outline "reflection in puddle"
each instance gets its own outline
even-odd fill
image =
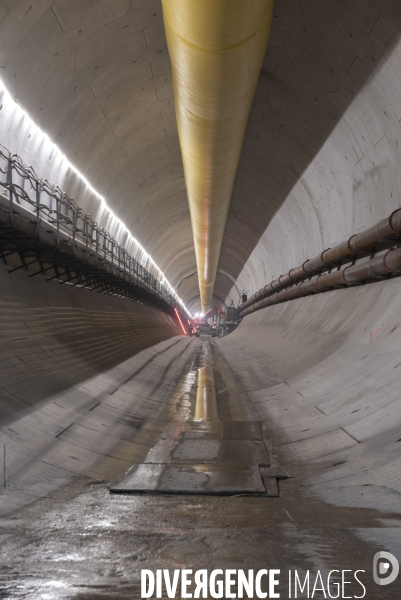
[[[180,381],[172,399],[170,402],[168,420],[174,420],[178,418],[182,421],[190,419],[192,415],[192,407],[193,403],[191,400],[191,390],[195,385],[196,381],[197,371],[192,369],[180,380]]]
[[[218,420],[218,414],[214,378],[213,369],[206,358],[206,365],[199,370],[198,375],[198,385],[195,410],[195,420],[203,420],[207,421],[214,420]]]
[[[265,445],[260,438],[261,432],[259,423],[256,434],[247,423],[240,423],[240,427],[228,427],[225,422],[219,420],[213,364],[213,355],[208,344],[202,344],[204,366],[199,367],[194,417],[180,422],[175,421],[166,426],[158,441],[148,453],[144,463],[140,464],[135,463],[120,481],[109,490],[113,493],[124,494],[151,492],[162,493],[235,495],[239,493],[252,494],[267,494],[259,465],[269,466],[269,460]],[[183,386],[193,379],[187,376],[182,381]],[[191,375],[195,375],[196,371],[192,370]]]
[[[51,560],[54,562],[81,562],[87,560],[87,558],[85,555],[75,554],[64,554],[57,557],[52,552]],[[50,583],[55,583],[57,584],[59,582],[52,582]]]
[[[215,385],[213,371],[213,357],[209,342],[203,342],[198,348],[197,354],[192,361],[189,370],[180,380],[169,404],[169,409],[167,420],[173,421],[178,419],[181,421],[187,421],[194,418],[203,420],[218,419],[217,406],[215,395]],[[199,403],[197,398],[195,408],[194,395],[196,389],[199,397]],[[200,392],[204,388],[203,400],[201,399]]]

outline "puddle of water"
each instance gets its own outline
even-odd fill
[[[207,421],[212,420],[218,420],[218,413],[216,397],[214,375],[212,366],[207,361],[205,366],[198,370],[198,384],[194,419]]]
[[[174,394],[174,398],[178,399],[174,402],[171,402],[169,407],[167,420],[173,421],[177,419],[178,414],[180,421],[186,421],[192,417],[192,412],[193,402],[191,396],[191,391],[196,384],[197,372],[191,365],[191,368],[185,376],[180,381]]]

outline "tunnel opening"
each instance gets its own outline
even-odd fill
[[[33,247],[8,256],[3,241],[10,232],[10,180],[1,172],[6,198],[1,200],[0,329],[0,595],[11,598],[92,600],[141,597],[140,570],[282,569],[279,593],[289,598],[288,573],[321,578],[346,587],[341,595],[359,597],[364,593],[357,581],[342,584],[343,572],[359,572],[368,599],[399,600],[400,578],[379,588],[373,575],[375,556],[384,551],[401,561],[400,513],[401,365],[400,280],[393,252],[399,253],[399,238],[375,226],[399,215],[401,91],[400,44],[401,8],[399,0],[275,0],[270,37],[245,130],[219,257],[212,305],[238,308],[243,319],[226,337],[205,339],[183,335],[191,313],[203,312],[174,93],[161,1],[157,0],[40,1],[29,6],[22,0],[0,0],[0,139],[7,161],[13,160],[12,199],[16,224],[21,218],[32,243],[37,228],[57,242],[57,201],[76,198],[79,247],[86,259],[85,229],[95,223],[107,236],[115,272],[99,275],[57,254],[50,259],[50,243],[34,254]],[[211,375],[202,358],[204,344],[208,345],[216,401],[201,396],[198,416],[219,418],[196,419],[197,377],[202,367],[209,392]],[[375,242],[328,262],[328,256],[375,228]],[[36,197],[38,179],[42,188],[55,187],[49,204]],[[130,258],[142,267],[141,285],[131,281]],[[138,493],[119,493],[131,476]],[[72,224],[61,241],[74,245]],[[36,179],[14,173],[23,164]],[[215,466],[223,461],[223,490]],[[378,278],[370,285],[367,273]]]

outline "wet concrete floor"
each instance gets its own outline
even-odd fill
[[[137,463],[132,466],[120,482],[112,486],[111,491],[115,493],[135,493],[139,492],[201,494],[269,494],[269,490],[273,489],[274,495],[278,495],[277,478],[273,475],[265,487],[264,482],[269,478],[271,464],[263,437],[262,422],[220,421],[214,373],[215,362],[208,342],[202,345],[203,355],[202,366],[197,370],[195,407],[189,418],[182,421],[174,421],[167,425],[159,440],[148,453],[143,463]]]
[[[309,496],[296,473],[292,472],[289,479],[279,481],[280,497],[218,496],[134,494],[130,495],[110,494],[108,481],[77,477],[68,484],[0,520],[0,598],[55,599],[141,599],[140,582],[141,570],[173,569],[255,569],[281,569],[279,597],[289,599],[288,572],[296,569],[302,579],[308,569],[312,580],[310,594],[297,592],[299,598],[329,598],[327,588],[311,595],[317,572],[321,572],[324,583],[330,570],[348,570],[344,594],[337,596],[336,587],[331,587],[332,597],[359,597],[397,600],[401,595],[401,578],[388,586],[377,586],[373,581],[372,565],[374,554],[382,548],[368,541],[371,532],[379,529],[398,530],[401,525],[400,514],[381,513],[375,510],[344,508],[328,505]],[[229,407],[230,401],[226,391],[231,383],[216,376],[217,406]],[[364,596],[362,587],[353,580],[352,571],[365,570],[358,575],[367,590]],[[195,402],[188,400],[188,419],[194,414]],[[285,469],[280,457],[269,456],[277,467]],[[194,386],[194,379],[188,376],[188,385]]]
[[[375,511],[332,507],[299,495],[295,478],[281,483],[281,498],[130,495],[110,495],[105,483],[77,479],[72,484],[0,521],[1,549],[1,597],[39,599],[71,598],[92,600],[110,598],[140,598],[140,569],[224,569],[281,569],[283,576],[280,592],[282,598],[288,598],[287,570],[326,572],[332,569],[366,570],[361,578],[367,589],[366,599],[398,599],[401,589],[397,582],[387,587],[378,588],[372,580],[372,561],[377,548],[360,537],[357,532],[400,522],[399,515],[381,514]],[[346,588],[348,596],[361,595],[361,588],[351,585]],[[314,598],[324,598],[323,592],[317,592]]]

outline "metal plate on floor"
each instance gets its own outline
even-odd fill
[[[212,439],[258,441],[262,441],[262,436],[261,427],[259,422],[230,421],[225,422],[221,421],[187,421],[185,422],[176,422],[170,423],[161,437],[165,439],[181,437],[183,439],[195,439],[201,437],[205,439]]]
[[[179,439],[172,438],[160,439],[149,452],[147,457],[144,463],[155,463],[159,464],[172,463],[194,463],[194,464],[215,462],[219,464],[224,463],[236,463],[240,465],[270,464],[265,446],[263,442],[257,441],[235,440],[226,440],[205,438],[193,439]]]
[[[139,464],[133,466],[122,480],[109,490],[114,493],[143,493],[147,492],[160,493],[205,494],[210,495],[261,494],[265,495],[266,491],[257,465],[252,467],[242,468],[238,465],[192,464],[181,465],[161,464]]]

